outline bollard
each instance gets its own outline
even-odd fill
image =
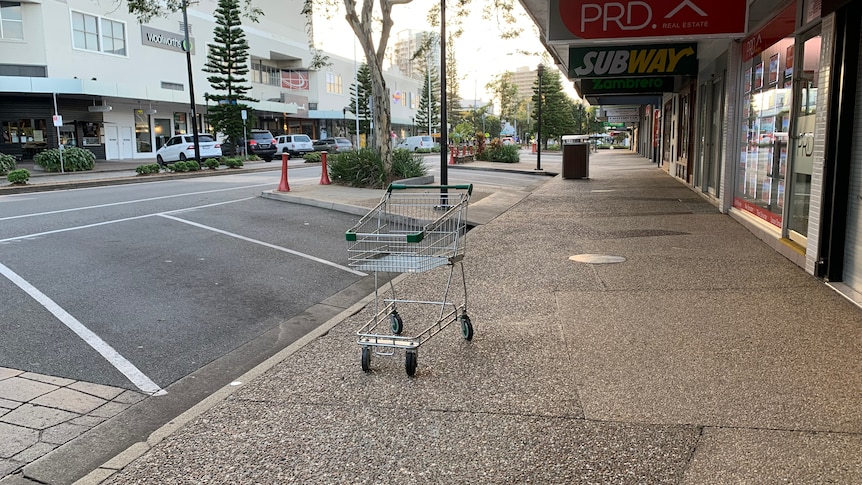
[[[449,149],[450,150],[449,165],[455,165],[455,147],[450,146]]]
[[[286,192],[291,191],[288,182],[288,166],[289,154],[283,152],[282,157],[282,174],[280,183],[277,191],[282,192]]]
[[[537,146],[535,142],[533,143],[532,144],[532,152],[533,154],[537,153]]]
[[[331,184],[330,180],[328,176],[327,159],[327,151],[321,151],[321,166],[322,172],[321,174],[320,185],[327,185]]]

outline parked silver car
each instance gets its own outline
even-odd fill
[[[336,137],[332,138],[326,138],[314,141],[313,146],[315,151],[327,151],[328,153],[339,152],[352,151],[354,148],[350,140],[342,137]]]

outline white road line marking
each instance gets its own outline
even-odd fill
[[[367,274],[342,265],[293,250],[247,237],[194,222],[178,218],[164,213],[158,215],[162,217],[170,219],[204,229],[208,230],[235,238],[281,251],[324,264],[328,265],[359,276],[367,276]]]
[[[39,237],[47,235],[84,229],[122,222],[146,218],[165,214],[185,212],[200,208],[204,208],[255,199],[258,197],[248,197],[240,199],[180,209],[173,211],[169,211],[161,213],[156,213],[120,219],[85,225],[66,228],[20,236],[13,237],[4,239],[0,239],[0,244],[15,241]]]
[[[0,218],[1,221],[48,215],[101,208],[161,200],[180,197],[198,195],[228,191],[268,186],[277,186],[277,184],[269,183],[264,184],[257,184],[238,187],[195,192],[163,196],[119,202],[110,203],[76,208],[72,208],[29,214],[25,214]]]
[[[158,386],[131,363],[97,335],[91,331],[47,296],[22,278],[8,267],[0,263],[0,273],[20,288],[49,311],[59,320],[94,349],[144,393],[155,396],[168,394],[167,392]]]

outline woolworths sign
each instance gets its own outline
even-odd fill
[[[141,25],[142,40],[142,44],[148,46],[156,47],[183,53],[186,52],[184,44],[184,34],[169,32]],[[194,45],[195,45],[193,38],[190,36],[191,50],[191,54],[195,53]]]
[[[666,92],[672,92],[674,87],[674,77],[644,77],[640,78],[616,78],[584,79],[581,83],[581,90],[583,95],[610,94],[650,94]]]

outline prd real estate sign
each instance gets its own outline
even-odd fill
[[[748,11],[748,0],[569,0],[549,0],[548,41],[575,44],[582,41],[605,39],[664,39],[675,37],[695,38],[744,37]]]

